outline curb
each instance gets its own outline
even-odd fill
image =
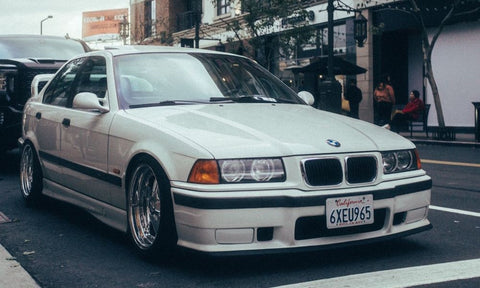
[[[41,288],[36,282],[9,253],[1,244],[0,246],[0,287],[5,288]]]
[[[432,145],[456,146],[480,148],[480,142],[460,141],[449,141],[431,140],[427,140],[417,139],[407,138],[415,144]]]

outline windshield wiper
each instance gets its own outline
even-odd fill
[[[143,108],[147,107],[164,106],[183,105],[201,104],[205,104],[209,102],[202,101],[178,100],[166,100],[156,103],[152,103],[138,104],[130,105],[129,108]]]
[[[240,103],[276,103],[278,102],[277,99],[268,97],[261,95],[241,95],[241,96],[229,98],[230,99],[233,101]]]
[[[294,103],[296,104],[299,103],[291,100],[279,99],[272,98],[261,95],[241,95],[243,96],[229,98],[227,97],[211,97],[208,101],[204,100],[167,100],[155,103],[134,104],[129,106],[129,108],[140,108],[162,106],[187,105],[198,104],[221,103],[275,103]]]
[[[282,103],[295,104],[301,104],[299,103],[301,102],[290,99],[276,99],[278,103]]]
[[[234,102],[233,99],[224,97],[212,97],[209,99],[211,103],[230,103]]]

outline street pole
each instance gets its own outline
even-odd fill
[[[328,18],[328,45],[327,52],[328,56],[327,61],[327,78],[323,81],[319,81],[319,79],[315,79],[318,83],[318,94],[319,100],[316,108],[336,113],[341,113],[341,84],[335,79],[334,68],[334,12],[335,8],[334,7],[333,0],[328,0],[327,12]]]
[[[194,14],[195,20],[194,18],[195,23],[195,27],[194,48],[199,48],[200,36],[200,27],[202,15],[202,1],[200,0],[195,0],[194,5]]]
[[[43,22],[54,17],[52,15],[51,16],[50,14],[49,16],[41,20],[40,25],[40,35],[43,35]]]
[[[335,80],[333,67],[334,63],[333,56],[334,58],[334,18],[334,7],[333,0],[328,0],[327,12],[328,18],[328,28],[327,26],[328,32],[328,59],[327,63],[328,67],[328,80],[332,81]]]
[[[200,27],[201,15],[199,11],[196,11],[195,14],[195,40],[194,38],[195,44],[195,48],[199,48],[200,37],[199,34]]]

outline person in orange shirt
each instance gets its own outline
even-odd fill
[[[391,118],[392,108],[395,103],[395,95],[393,87],[388,84],[384,81],[380,81],[374,91],[374,100],[376,104],[378,116],[378,124],[381,126],[385,125],[389,123]]]
[[[418,90],[411,90],[409,97],[409,101],[405,107],[401,110],[396,111],[389,124],[385,125],[385,128],[390,129],[393,131],[398,132],[404,128],[408,126],[408,121],[413,120],[417,120],[425,108],[424,102],[419,98],[420,94]]]

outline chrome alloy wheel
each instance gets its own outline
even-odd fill
[[[26,145],[23,150],[21,158],[20,167],[20,184],[22,193],[24,198],[28,198],[32,192],[33,183],[34,179],[34,151],[30,145]]]
[[[147,250],[153,246],[155,241],[159,235],[161,215],[161,208],[159,180],[153,170],[152,167],[145,163],[141,163],[134,171],[130,182],[129,193],[129,222],[133,239],[139,248]]]

